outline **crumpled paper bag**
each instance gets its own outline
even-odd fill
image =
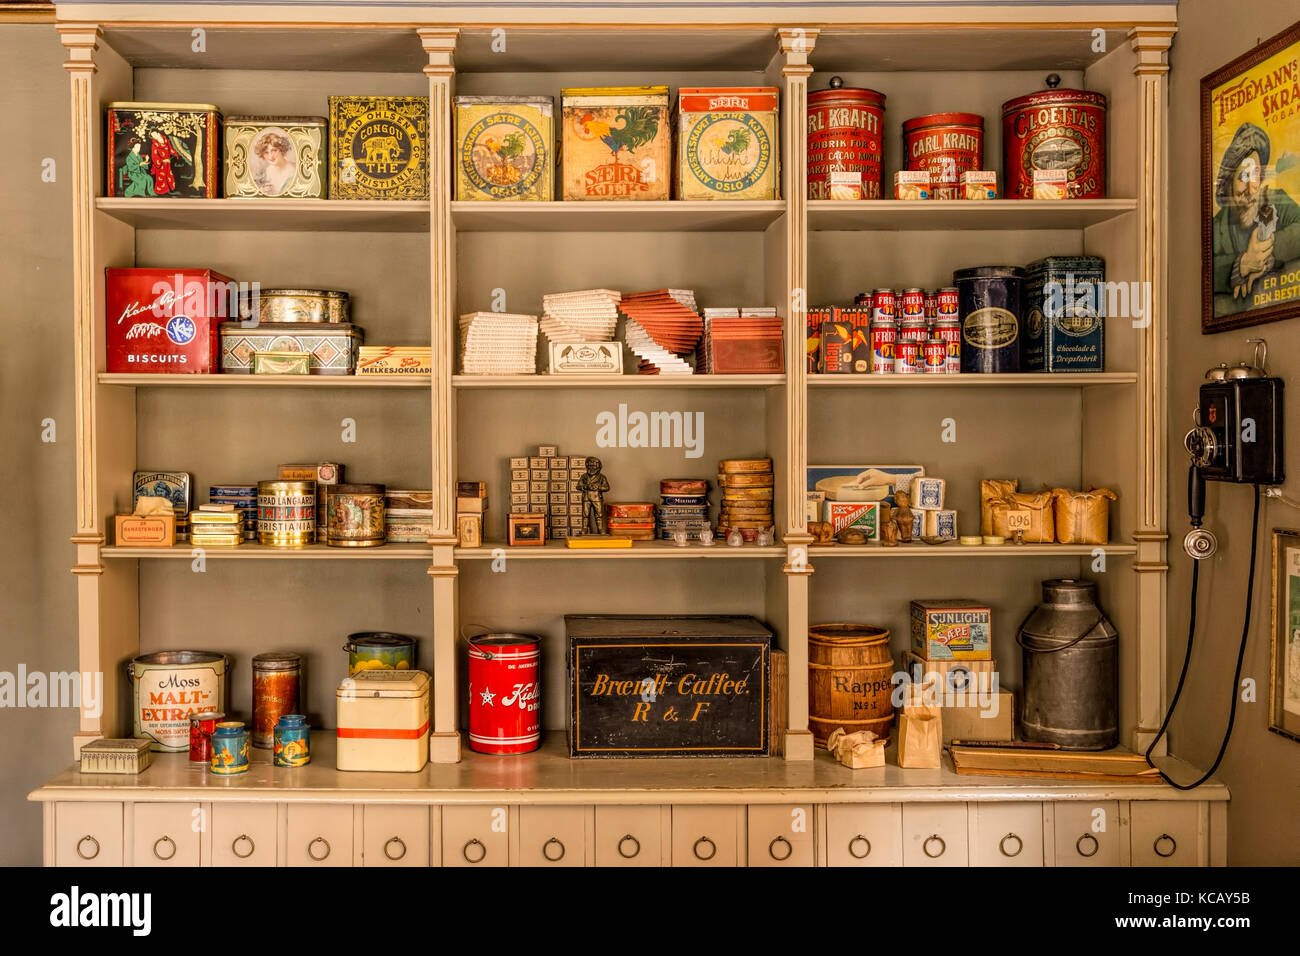
[[[878,738],[870,731],[861,731],[849,734],[842,728],[838,728],[829,735],[826,748],[843,764],[851,769],[861,769],[885,765],[884,751],[889,738]]]

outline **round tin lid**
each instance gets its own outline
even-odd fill
[[[375,648],[392,648],[413,646],[417,643],[415,638],[387,632],[359,632],[348,635],[344,650],[351,651],[358,647]]]
[[[363,483],[328,485],[328,496],[333,497],[339,495],[376,495],[383,496],[386,492],[386,486],[382,484]]]
[[[540,636],[508,632],[492,633],[468,639],[470,655],[490,659],[496,656],[513,651],[520,652],[534,653],[540,648]]]
[[[223,126],[242,125],[269,126],[322,127],[326,125],[325,117],[313,116],[253,116],[241,115],[239,116],[228,116],[224,118]]]
[[[903,121],[902,128],[905,133],[934,126],[972,126],[982,128],[984,120],[982,115],[978,114],[959,112],[947,112],[919,116]]]
[[[284,670],[301,668],[302,660],[301,655],[291,652],[266,652],[255,656],[252,660],[252,666],[254,670]]]
[[[847,101],[859,101],[866,100],[876,105],[883,106],[886,99],[885,94],[869,88],[862,88],[844,87],[842,78],[837,75],[831,77],[828,82],[828,88],[816,91],[810,91],[807,95],[810,105],[822,105],[828,103],[835,102],[837,97],[841,96]]]
[[[182,666],[223,662],[228,664],[228,658],[224,655],[216,653],[185,650],[168,650],[138,656],[131,661],[133,665],[151,667]]]
[[[314,492],[316,483],[314,480],[299,480],[275,479],[258,482],[258,494],[281,492]]]
[[[953,282],[958,282],[976,279],[1024,279],[1025,273],[1023,268],[1012,266],[982,266],[953,271]]]
[[[346,300],[351,296],[347,291],[319,289],[260,289],[255,293],[250,291],[243,294],[243,298],[252,298],[255,294],[261,298],[274,297],[302,297],[339,299]]]
[[[204,711],[206,712],[193,713],[189,715],[190,722],[199,721],[212,721],[221,722],[225,716],[224,712],[218,711]]]

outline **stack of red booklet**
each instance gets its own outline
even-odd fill
[[[782,320],[773,307],[741,308],[705,308],[704,313],[704,332],[697,365],[699,372],[717,374],[784,374]]]
[[[683,357],[695,349],[703,330],[703,322],[697,310],[694,293],[690,290],[665,289],[654,291],[623,295],[619,309],[626,317],[624,341],[639,359],[638,370],[639,374],[691,374],[694,370]]]

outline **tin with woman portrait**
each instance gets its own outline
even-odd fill
[[[234,116],[225,121],[226,196],[256,198],[325,198],[324,182],[320,175],[320,150],[324,140],[325,120],[321,117],[274,117]]]

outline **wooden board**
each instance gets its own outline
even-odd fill
[[[1158,771],[1149,767],[1143,757],[1126,750],[1086,752],[1027,750],[1009,748],[956,746],[949,748],[957,772],[983,775],[1048,776],[1069,778],[1142,781],[1148,778],[1154,782],[1160,782]]]

